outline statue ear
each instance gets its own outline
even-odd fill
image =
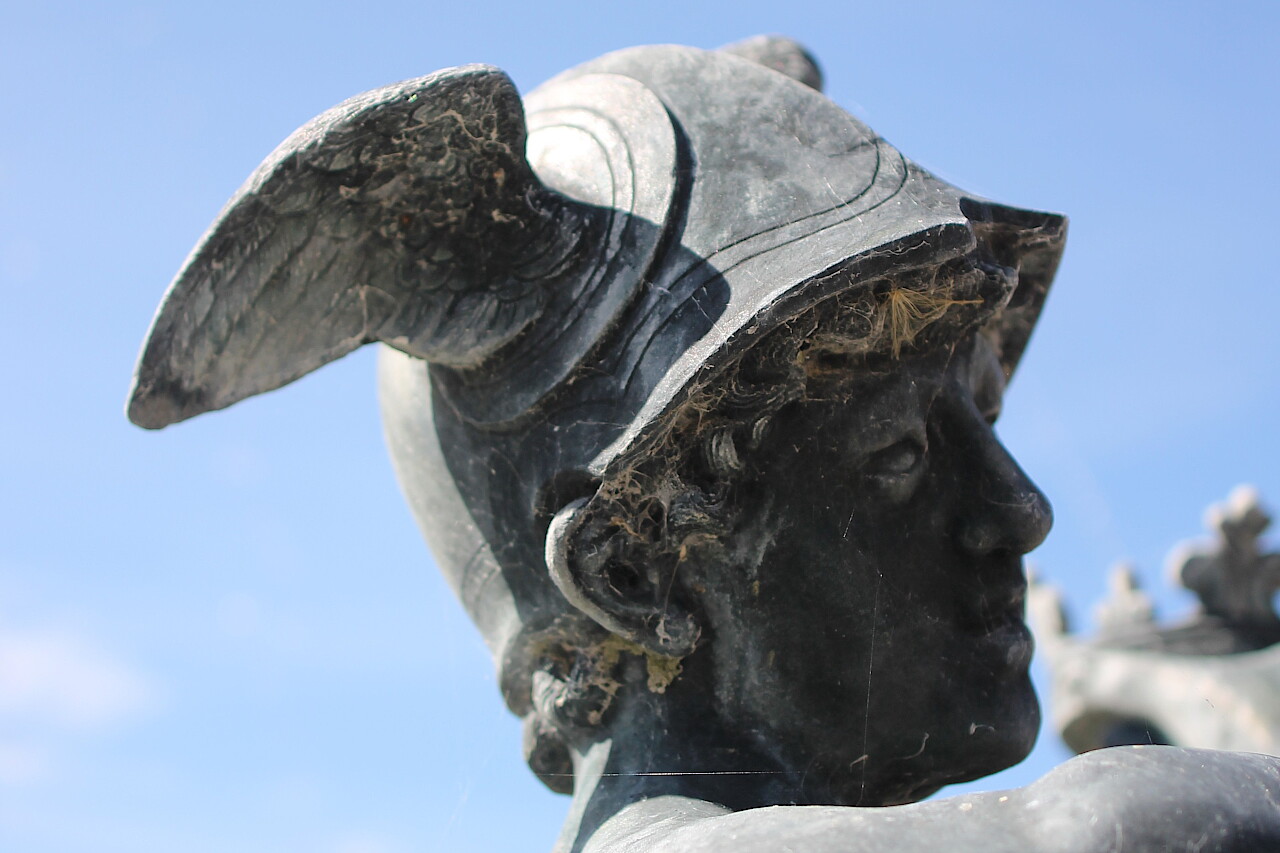
[[[546,561],[552,580],[568,602],[609,631],[658,655],[680,658],[694,651],[701,629],[691,609],[684,605],[684,596],[672,589],[674,578],[650,558],[650,545],[631,536],[616,523],[600,520],[587,511],[588,498],[573,501],[558,512],[551,522],[546,535]]]

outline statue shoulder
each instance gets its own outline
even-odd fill
[[[1235,853],[1280,848],[1280,759],[1263,755],[1160,747],[1120,747],[1079,755],[1027,787],[893,807],[775,806],[731,812],[724,807],[683,797],[660,797],[634,803],[616,814],[593,834],[583,853],[768,853],[783,849],[804,853],[935,853],[942,845],[953,853],[1092,853],[1115,850],[1194,850],[1203,853]]]
[[[1100,850],[1183,850],[1231,852],[1280,849],[1280,758],[1255,754],[1158,746],[1135,746],[1096,750],[1072,759],[1018,793],[1023,803],[1031,848],[1071,853]]]
[[[720,806],[682,797],[662,797],[635,803],[622,810],[598,829],[582,853],[773,853],[783,849],[799,853],[936,853],[941,842],[953,853],[1028,853],[1027,837],[1016,831],[1012,821],[1002,821],[998,813],[1013,814],[1015,792],[999,793],[888,808],[863,808],[832,806],[771,806],[732,812]]]

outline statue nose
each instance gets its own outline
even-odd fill
[[[962,491],[959,537],[961,546],[970,553],[981,554],[1004,551],[1020,555],[1029,552],[1043,542],[1052,525],[1052,508],[1047,498],[1022,470],[994,435],[989,433],[976,449],[978,468],[971,480],[972,488]]]

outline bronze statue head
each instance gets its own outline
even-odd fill
[[[995,439],[990,424],[1040,310],[1063,247],[1065,219],[977,199],[928,174],[813,88],[821,79],[808,55],[786,40],[766,39],[712,52],[668,46],[619,51],[560,75],[521,101],[496,69],[461,68],[369,93],[331,110],[287,140],[231,202],[174,282],[142,355],[129,415],[154,428],[284,384],[368,341],[388,342],[379,377],[389,444],[402,485],[439,564],[495,654],[508,707],[525,718],[530,765],[561,791],[594,745],[625,734],[645,760],[719,762],[731,773],[771,774],[779,802],[893,803],[915,799],[945,783],[989,773],[1026,755],[1039,717],[1028,679],[1021,557],[1048,532],[1049,506]]]

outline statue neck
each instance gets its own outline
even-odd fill
[[[598,739],[573,746],[574,786],[573,801],[555,853],[582,853],[593,833],[615,815],[632,804],[661,797],[683,801],[702,817],[707,807],[735,811],[763,806],[806,802],[801,791],[802,773],[786,767],[747,738],[728,735],[705,695],[687,688],[691,681],[679,681],[665,694],[649,693],[643,685],[632,685],[622,690],[607,729]]]

